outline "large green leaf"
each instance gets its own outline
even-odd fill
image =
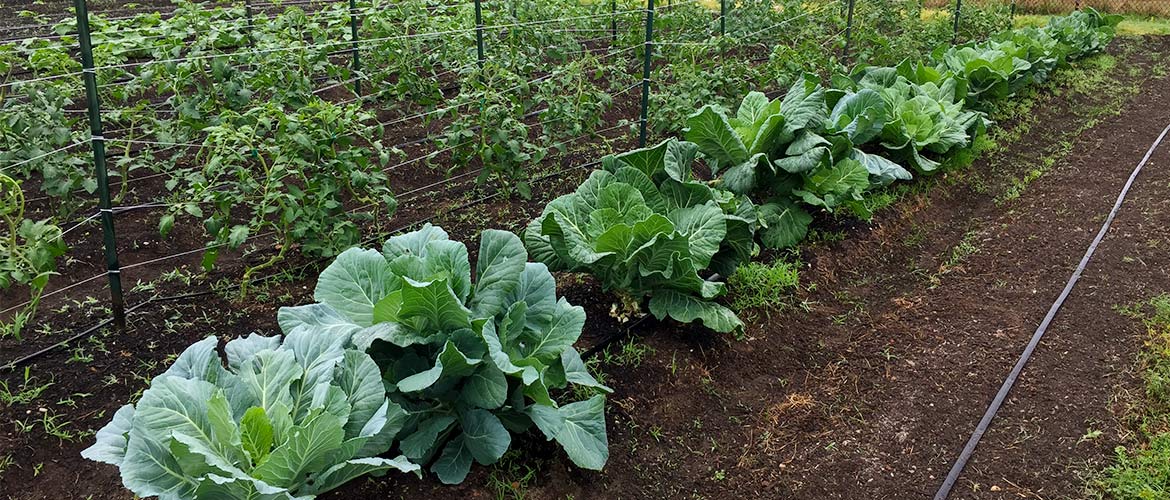
[[[383,253],[386,261],[392,261],[403,255],[413,255],[422,257],[428,244],[433,241],[444,241],[449,240],[448,234],[440,228],[428,223],[418,230],[408,233],[391,237],[383,244]]]
[[[221,364],[216,348],[218,344],[217,338],[213,336],[193,344],[184,350],[175,361],[173,365],[166,370],[163,375],[202,380],[215,381],[222,371]]]
[[[354,459],[336,464],[315,477],[313,483],[302,491],[307,494],[317,494],[331,490],[351,480],[362,476],[381,473],[388,470],[393,469],[403,472],[412,472],[418,474],[420,467],[410,462],[403,456],[392,459],[372,457]]]
[[[463,443],[478,463],[488,465],[495,463],[507,450],[511,443],[511,435],[496,416],[486,410],[478,409],[472,409],[461,414],[460,419],[463,430]]]
[[[420,283],[406,277],[402,290],[402,304],[397,314],[398,320],[409,324],[415,329],[421,331],[449,331],[470,327],[471,312],[449,287],[445,279],[441,279]]]
[[[662,319],[668,316],[680,322],[687,323],[699,320],[708,328],[721,333],[727,333],[742,329],[743,324],[734,313],[725,307],[714,302],[674,291],[664,289],[656,292],[651,298],[649,304],[650,311],[657,319]]]
[[[785,135],[790,137],[803,129],[816,129],[827,119],[828,113],[825,100],[824,90],[815,75],[806,75],[794,83],[782,100],[780,113],[786,118],[784,125]]]
[[[743,141],[731,126],[724,114],[711,105],[705,105],[698,111],[687,118],[687,129],[683,131],[687,141],[697,144],[700,151],[719,166],[737,165],[747,160],[749,156],[749,152]]]
[[[527,253],[520,239],[511,232],[497,230],[487,230],[482,233],[476,269],[477,280],[473,297],[468,305],[480,317],[491,316],[503,311],[507,297],[519,285],[519,279],[527,261]]]
[[[690,255],[697,267],[706,268],[719,248],[726,235],[726,225],[724,215],[718,207],[711,205],[699,205],[675,210],[669,214],[669,218],[673,224],[675,230],[687,239],[690,251]]]
[[[870,141],[880,134],[887,120],[888,113],[885,102],[877,91],[870,89],[863,89],[855,93],[847,94],[838,101],[831,112],[827,121],[828,126],[835,132],[845,134],[854,144],[859,145]]]
[[[605,424],[604,407],[605,397],[599,395],[584,401],[573,403],[557,408],[540,405],[532,405],[525,411],[548,439],[557,441],[565,449],[566,453],[577,466],[593,470],[601,470],[608,459],[608,442]]]
[[[318,470],[328,463],[330,454],[341,446],[344,435],[342,423],[337,417],[325,412],[314,412],[304,423],[293,428],[286,442],[280,447],[272,452],[264,463],[260,464],[253,472],[257,478],[271,484],[301,485],[310,471]]]
[[[463,434],[448,442],[438,460],[432,465],[431,469],[444,484],[457,484],[462,482],[466,477],[470,469],[473,459],[471,451],[466,445]]]
[[[773,248],[785,248],[794,246],[807,236],[808,228],[812,221],[812,216],[805,210],[786,198],[777,198],[759,207],[761,221],[764,227],[761,231],[761,240],[766,247]]]
[[[430,387],[440,380],[440,376],[456,377],[470,375],[482,360],[468,358],[453,342],[448,341],[437,358],[432,368],[405,378],[396,383],[398,390],[407,393],[421,391]]]
[[[460,400],[471,407],[482,408],[491,410],[501,407],[506,400],[508,389],[508,381],[503,371],[495,363],[482,363],[466,380],[460,394]]]
[[[522,357],[538,359],[541,364],[547,365],[560,357],[563,351],[572,350],[572,346],[580,336],[585,323],[586,316],[583,308],[570,305],[563,297],[557,304],[552,320],[547,327],[539,331],[525,329],[520,338],[515,341],[523,346],[520,350]]]
[[[380,251],[354,249],[347,250],[338,256],[336,260],[325,269],[319,277],[314,296],[316,300],[331,307],[351,320],[355,324],[365,327],[373,324],[373,310],[376,303],[392,291],[398,288],[399,284],[389,273],[389,265]]]
[[[114,465],[120,465],[124,459],[127,446],[127,436],[131,430],[135,408],[131,405],[124,405],[116,411],[111,421],[95,434],[96,443],[82,451],[82,456],[87,459]]]

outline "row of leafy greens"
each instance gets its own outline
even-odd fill
[[[1053,69],[1102,49],[1112,37],[1119,18],[1087,9],[1051,21],[1047,27],[1009,31],[984,42],[936,49],[930,62],[905,61],[889,68],[860,66],[848,75],[835,75],[826,87],[815,75],[807,75],[789,88],[782,98],[770,99],[761,92],[748,93],[733,114],[718,106],[706,105],[688,117],[684,137],[695,144],[723,187],[737,194],[751,194],[759,201],[759,237],[765,247],[782,248],[797,245],[807,234],[814,209],[834,213],[842,209],[868,219],[867,192],[875,188],[939,171],[944,161],[958,151],[971,146],[990,123],[981,111],[990,100],[1008,97],[1030,84],[1044,81]]]

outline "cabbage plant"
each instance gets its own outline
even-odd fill
[[[600,471],[609,456],[602,394],[564,405],[557,401],[577,394],[610,392],[590,375],[574,345],[586,321],[583,309],[556,297],[555,281],[545,265],[531,262],[519,237],[506,231],[483,231],[474,273],[465,244],[451,240],[442,229],[428,224],[420,230],[390,238],[380,250],[354,248],[344,252],[321,273],[315,291],[316,304],[280,309],[277,319],[286,333],[307,329],[327,333],[369,353],[376,361],[389,398],[406,411],[398,448],[412,462],[428,465],[443,483],[461,483],[473,463],[494,464],[510,447],[513,433],[523,433],[535,426],[547,439],[557,441],[577,466]],[[560,391],[574,385],[586,391]]]
[[[789,89],[784,98],[769,101],[763,93],[748,93],[731,118],[718,107],[706,105],[689,117],[685,137],[696,143],[713,171],[722,171],[721,185],[736,193],[761,195],[766,201],[759,207],[761,241],[770,248],[784,248],[795,244],[805,237],[812,218],[805,207],[810,206],[833,211],[845,204],[860,210],[864,192],[872,185],[884,185],[899,179],[910,179],[910,172],[880,154],[863,151],[858,146],[878,139],[889,117],[888,104],[874,90],[842,91],[825,88],[814,75],[806,75]]]
[[[348,338],[312,328],[298,328],[281,338],[252,335],[226,343],[222,360],[214,336],[189,346],[168,370],[154,379],[136,404],[122,406],[96,436],[96,443],[82,452],[85,458],[118,466],[124,485],[139,497],[157,496],[162,500],[203,498],[308,499],[364,474],[380,474],[392,469],[416,473],[420,468],[405,457],[377,458],[392,447],[393,439],[405,421],[406,411],[386,398],[377,364],[365,352],[345,347]]]
[[[718,333],[742,329],[742,324],[733,312],[713,300],[727,292],[724,283],[704,278],[713,272],[730,275],[737,265],[755,254],[754,232],[759,219],[755,206],[745,197],[716,189],[692,178],[692,163],[699,147],[692,143],[670,139],[650,148],[641,149],[603,159],[603,169],[595,171],[575,192],[552,200],[524,232],[525,242],[534,257],[554,269],[587,272],[597,277],[606,289],[618,292],[628,309],[639,308],[643,299],[648,297],[649,312],[659,319],[668,317],[686,323],[698,320]]]

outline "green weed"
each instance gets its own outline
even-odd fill
[[[776,261],[770,264],[752,262],[737,268],[735,273],[727,280],[731,291],[732,309],[738,311],[759,308],[781,308],[788,298],[788,292],[800,286],[799,271],[802,262]]]
[[[1123,499],[1170,499],[1170,294],[1163,294],[1143,304],[1119,309],[1123,315],[1142,319],[1148,330],[1148,336],[1139,361],[1146,394],[1132,417],[1137,433],[1137,441],[1129,446],[1120,446],[1115,449],[1116,462],[1106,469],[1093,486],[1098,492],[1112,498]]]

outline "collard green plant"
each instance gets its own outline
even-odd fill
[[[882,156],[860,150],[856,146],[878,138],[888,117],[888,107],[878,94],[871,90],[848,92],[826,89],[814,75],[807,75],[791,87],[783,99],[769,101],[763,93],[750,92],[730,119],[720,108],[705,106],[689,118],[684,137],[697,144],[713,171],[722,171],[721,184],[735,193],[761,193],[767,200],[760,208],[761,241],[768,247],[779,248],[793,245],[802,240],[813,217],[798,203],[834,210],[844,203],[855,207],[871,184],[884,184],[909,177],[908,172]]]
[[[329,333],[369,352],[379,364],[389,397],[407,411],[399,448],[408,459],[429,466],[444,484],[460,483],[473,463],[494,464],[509,448],[513,435],[536,427],[546,438],[557,441],[576,465],[599,471],[609,457],[604,412],[604,394],[563,405],[554,400],[570,385],[596,392],[610,392],[590,375],[573,345],[580,335],[586,318],[583,309],[556,297],[555,281],[544,264],[530,263],[521,239],[509,232],[489,230],[482,233],[474,275],[465,244],[450,240],[443,230],[428,224],[420,230],[388,239],[381,250],[350,249],[340,255],[321,275],[314,294],[319,303],[281,309],[278,322],[286,332],[307,329]]]
[[[1116,27],[1123,18],[1119,15],[1106,15],[1089,6],[1075,11],[1066,16],[1053,17],[1043,29],[1066,46],[1067,58],[1074,59],[1098,52],[1104,49],[1116,34]]]
[[[390,450],[394,438],[406,420],[406,411],[386,398],[378,365],[365,352],[345,347],[349,337],[307,327],[290,332],[283,338],[253,335],[228,342],[223,349],[225,360],[217,353],[217,339],[212,336],[187,348],[167,371],[155,378],[136,404],[122,406],[96,436],[96,443],[82,452],[84,458],[119,466],[124,486],[140,497],[156,496],[163,500],[200,498],[309,499],[360,476],[395,470],[418,473],[419,467],[402,456],[392,459],[376,457]]]
[[[733,312],[713,300],[725,293],[725,284],[703,278],[712,271],[727,275],[757,251],[753,239],[758,219],[756,208],[747,198],[713,188],[692,178],[692,163],[699,148],[695,144],[671,139],[652,147],[604,158],[602,170],[595,171],[575,192],[553,200],[525,231],[525,243],[534,257],[555,270],[586,271],[596,276],[607,290],[618,291],[624,305],[639,307],[643,298],[649,297],[648,310],[659,319],[668,317],[684,323],[700,320],[707,327],[723,333],[742,329],[742,324]]]

